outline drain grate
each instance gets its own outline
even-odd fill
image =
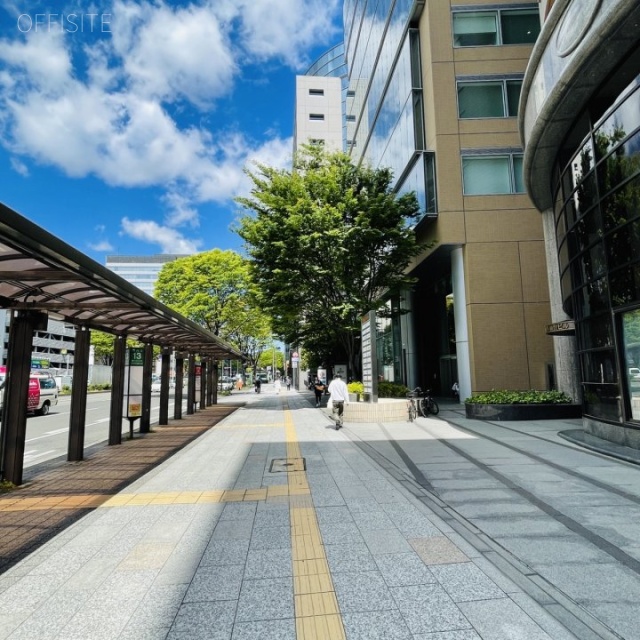
[[[272,459],[269,470],[269,472],[274,473],[306,471],[306,458],[285,458],[283,459]]]

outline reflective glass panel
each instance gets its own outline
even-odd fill
[[[540,31],[540,17],[538,9],[525,9],[523,10],[517,10],[501,11],[502,44],[524,44],[535,43]]]
[[[458,109],[460,118],[477,118],[504,117],[505,115],[503,92],[503,82],[462,82],[458,84]]]
[[[473,46],[496,45],[498,42],[497,31],[497,16],[496,12],[462,12],[453,14],[453,24],[454,46],[458,47],[469,46]]]
[[[629,397],[629,402],[632,420],[640,420],[640,309],[636,309],[622,314],[622,334],[624,354],[626,365],[622,373],[625,380],[626,389]]]
[[[509,156],[500,157],[493,157],[463,158],[462,164],[463,168],[464,195],[505,194],[511,192],[511,186]]]

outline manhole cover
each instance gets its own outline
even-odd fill
[[[306,462],[305,458],[292,458],[290,459],[286,458],[284,459],[272,459],[269,470],[271,473],[275,473],[295,471],[306,471]]]

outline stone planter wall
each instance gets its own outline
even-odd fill
[[[391,422],[402,422],[408,419],[406,400],[402,399],[380,399],[377,403],[363,402],[352,403],[345,405],[344,412],[344,419],[345,423]]]
[[[582,407],[578,404],[481,404],[465,403],[466,418],[501,421],[514,420],[535,420],[580,418],[582,414]]]

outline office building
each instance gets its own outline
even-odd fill
[[[424,2],[411,0],[380,0],[376,3],[348,0],[344,2],[345,54],[349,78],[347,105],[348,150],[356,162],[365,161],[376,167],[392,167],[397,192],[415,191],[424,215],[414,229],[420,241],[429,244],[410,267],[417,280],[416,289],[388,302],[390,317],[379,328],[378,369],[387,378],[432,388],[435,394],[448,395],[454,382],[459,382],[461,400],[475,392],[497,389],[545,389],[557,384],[552,339],[546,332],[551,320],[542,218],[525,192],[522,176],[523,149],[518,130],[518,104],[523,75],[541,26],[537,2],[512,1],[489,4],[480,0]]]
[[[319,57],[309,68],[305,74],[296,77],[295,116],[294,129],[294,150],[307,143],[321,144],[331,151],[344,150],[346,143],[346,113],[347,83],[346,66],[344,58],[344,44],[340,43]]]
[[[176,254],[155,254],[157,255],[143,256],[121,255],[107,256],[106,261],[106,267],[110,269],[129,282],[151,296],[154,294],[154,288],[159,272],[165,264],[172,261],[187,256]]]
[[[549,264],[551,300],[558,337],[554,338],[559,357],[576,363],[572,370],[583,396],[583,421],[587,432],[623,445],[640,448],[640,201],[640,5],[637,0],[611,0],[605,3],[592,0],[559,0],[545,8],[544,23],[524,79],[519,119],[522,137],[525,142],[524,182],[543,219]]]

